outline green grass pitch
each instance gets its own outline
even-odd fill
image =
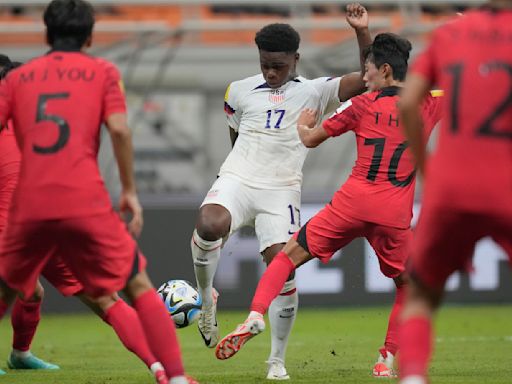
[[[389,307],[375,308],[325,310],[301,309],[290,343],[287,361],[287,367],[293,383],[382,383],[369,375],[384,336]],[[134,357],[123,349],[111,329],[92,315],[60,316],[43,316],[32,350],[39,356],[61,365],[61,370],[56,372],[10,371],[4,376],[0,376],[0,384],[36,383],[41,384],[112,384],[117,383],[136,384],[152,384],[153,380],[142,364]],[[512,306],[453,306],[442,309],[437,320],[437,343],[434,362],[431,368],[432,384],[471,383],[510,383],[512,379],[512,366],[509,361],[512,354]],[[270,332],[266,332],[250,341],[238,355],[227,361],[217,361],[212,351],[205,348],[194,324],[186,329],[178,330],[187,371],[203,384],[262,383],[266,372],[265,362],[269,349]],[[10,349],[11,331],[7,318],[0,325],[0,338],[3,342],[0,346],[0,368],[6,368],[5,359]],[[246,315],[242,312],[221,312],[219,318],[222,336],[233,329]]]

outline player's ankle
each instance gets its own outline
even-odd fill
[[[30,350],[25,350],[25,351],[12,348],[11,355],[12,355],[17,358],[27,358],[31,356],[32,354]]]

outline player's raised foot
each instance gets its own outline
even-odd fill
[[[28,369],[51,370],[57,370],[61,368],[59,366],[45,361],[36,357],[32,353],[28,352],[22,356],[17,355],[14,353],[10,354],[7,360],[7,364],[10,369]]]
[[[213,304],[210,306],[203,306],[198,321],[198,328],[206,346],[209,348],[213,348],[217,345],[219,338],[219,329],[216,316],[216,310],[219,293],[214,288],[212,292],[213,300]]]
[[[427,380],[424,377],[420,376],[408,376],[400,381],[400,384],[427,384]]]
[[[187,375],[183,376],[180,376],[174,377],[169,380],[168,384],[199,384],[199,382],[191,377]]]
[[[160,362],[156,362],[151,365],[150,369],[154,377],[157,384],[168,384],[169,380],[167,376],[164,368]]]
[[[221,360],[224,360],[230,358],[238,352],[245,343],[255,336],[262,332],[265,328],[265,323],[261,314],[257,313],[251,313],[244,323],[239,325],[234,331],[223,338],[216,347],[216,357]]]
[[[268,364],[268,370],[267,377],[265,377],[269,380],[288,380],[291,378],[288,374],[283,361],[279,359],[272,359],[267,362]]]
[[[384,348],[379,349],[379,355],[378,359],[373,368],[372,373],[374,377],[379,378],[395,378],[398,376],[394,370],[394,355],[392,354]]]

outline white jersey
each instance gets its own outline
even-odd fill
[[[233,148],[221,167],[219,175],[230,175],[253,187],[263,189],[292,189],[300,191],[302,179],[302,167],[308,150],[301,142],[297,132],[296,123],[302,110],[309,108],[319,111],[318,124],[324,114],[339,105],[338,93],[340,78],[323,77],[312,80],[299,77],[289,81],[278,89],[268,87],[262,73],[230,84],[226,92],[224,105],[229,126],[239,133]]]

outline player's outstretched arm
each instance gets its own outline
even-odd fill
[[[417,74],[411,73],[407,77],[398,106],[400,111],[400,117],[404,130],[412,151],[416,159],[418,171],[424,175],[426,150],[426,143],[424,142],[423,125],[423,121],[420,109],[422,103],[425,96],[429,91],[431,85],[427,79]]]
[[[304,145],[308,148],[312,148],[316,147],[326,140],[329,136],[322,126],[315,126],[317,120],[318,112],[312,109],[304,109],[301,113],[298,119],[297,124],[297,128],[300,139]]]
[[[346,6],[346,19],[350,26],[355,30],[359,47],[360,67],[360,72],[351,73],[343,76],[340,82],[339,93],[339,99],[343,102],[363,92],[366,88],[363,79],[365,68],[363,53],[364,49],[372,43],[371,35],[369,31],[369,18],[367,10],[360,3],[353,3]]]
[[[131,133],[127,124],[127,118],[125,113],[114,113],[107,118],[106,123],[108,129],[111,137],[115,157],[118,165],[122,189],[120,200],[120,210],[122,215],[128,213],[132,215],[128,228],[133,236],[139,236],[143,225],[142,208],[137,197],[135,181],[133,169],[133,151]]]

